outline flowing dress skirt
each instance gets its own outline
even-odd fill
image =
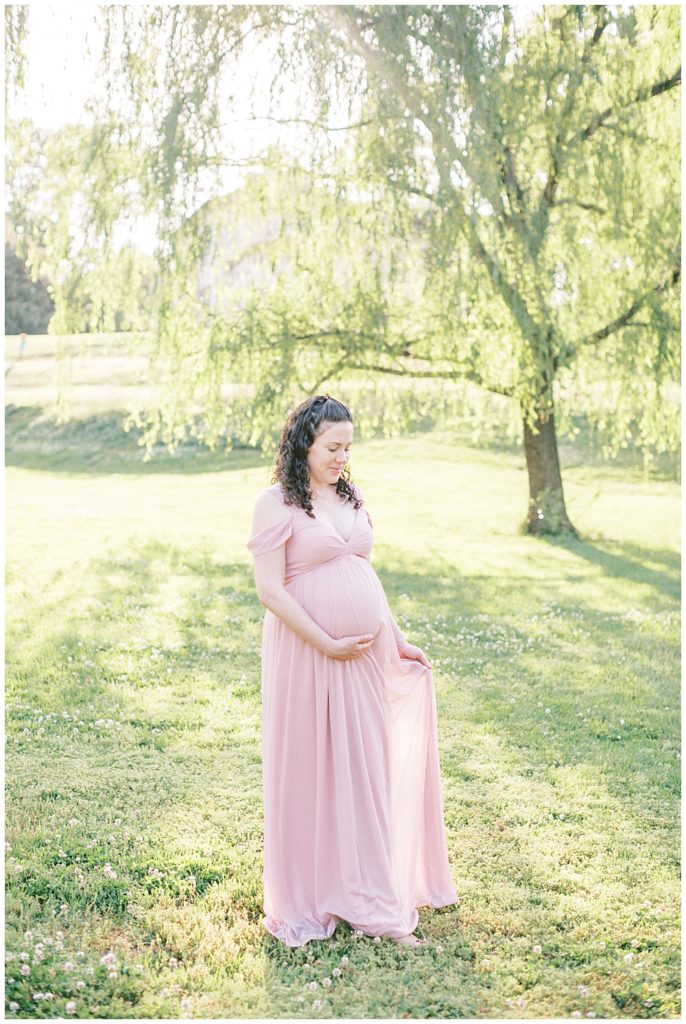
[[[330,658],[299,637],[269,610],[265,612],[262,645],[264,816],[264,926],[289,947],[332,936],[339,919],[371,936],[401,937],[417,927],[419,906],[441,907],[457,901],[449,869],[438,756],[436,706],[432,671],[418,662],[399,658],[392,628],[391,613],[380,580],[366,556],[349,551],[297,574],[285,588],[332,637],[376,633],[372,648],[359,658],[345,661]]]

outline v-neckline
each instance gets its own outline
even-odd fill
[[[360,507],[356,508],[350,535],[347,540],[344,539],[336,527],[329,521],[324,518],[317,517],[315,512],[315,518],[327,525],[346,546],[349,544],[356,528],[359,510]]]

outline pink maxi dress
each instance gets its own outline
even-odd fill
[[[275,938],[292,947],[331,937],[340,919],[371,936],[397,937],[412,933],[418,924],[418,906],[442,907],[457,902],[448,862],[437,740],[436,704],[432,671],[419,662],[399,658],[389,608],[381,582],[369,561],[373,540],[371,521],[363,504],[357,511],[352,532],[346,541],[332,525],[284,502],[280,484],[267,488],[283,501],[282,521],[253,535],[246,545],[255,557],[285,543],[287,591],[331,637],[376,633],[372,647],[357,659],[341,661],[325,655],[295,633],[267,608],[263,619],[262,674],[264,829],[264,926]]]

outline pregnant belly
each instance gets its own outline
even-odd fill
[[[376,635],[387,613],[384,595],[381,584],[366,558],[349,555],[328,562],[297,577],[288,584],[287,589],[315,621],[331,636],[336,638],[367,633]]]

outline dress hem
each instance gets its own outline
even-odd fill
[[[332,921],[329,927],[320,931],[304,932],[304,936],[297,936],[294,928],[273,918],[262,917],[262,926],[275,938],[291,948],[299,948],[311,941],[321,941],[331,939],[339,923],[348,923],[353,930],[361,931],[369,937],[398,938],[406,934],[411,934],[417,926],[418,920],[410,931],[404,931],[396,936],[389,934],[388,930],[381,932],[368,931],[364,928],[356,927],[348,921],[338,915],[332,915]],[[417,914],[419,907],[427,907],[431,909],[438,909],[459,903],[459,897],[454,894],[442,894],[435,897],[430,901],[417,904],[413,910],[413,914]]]

